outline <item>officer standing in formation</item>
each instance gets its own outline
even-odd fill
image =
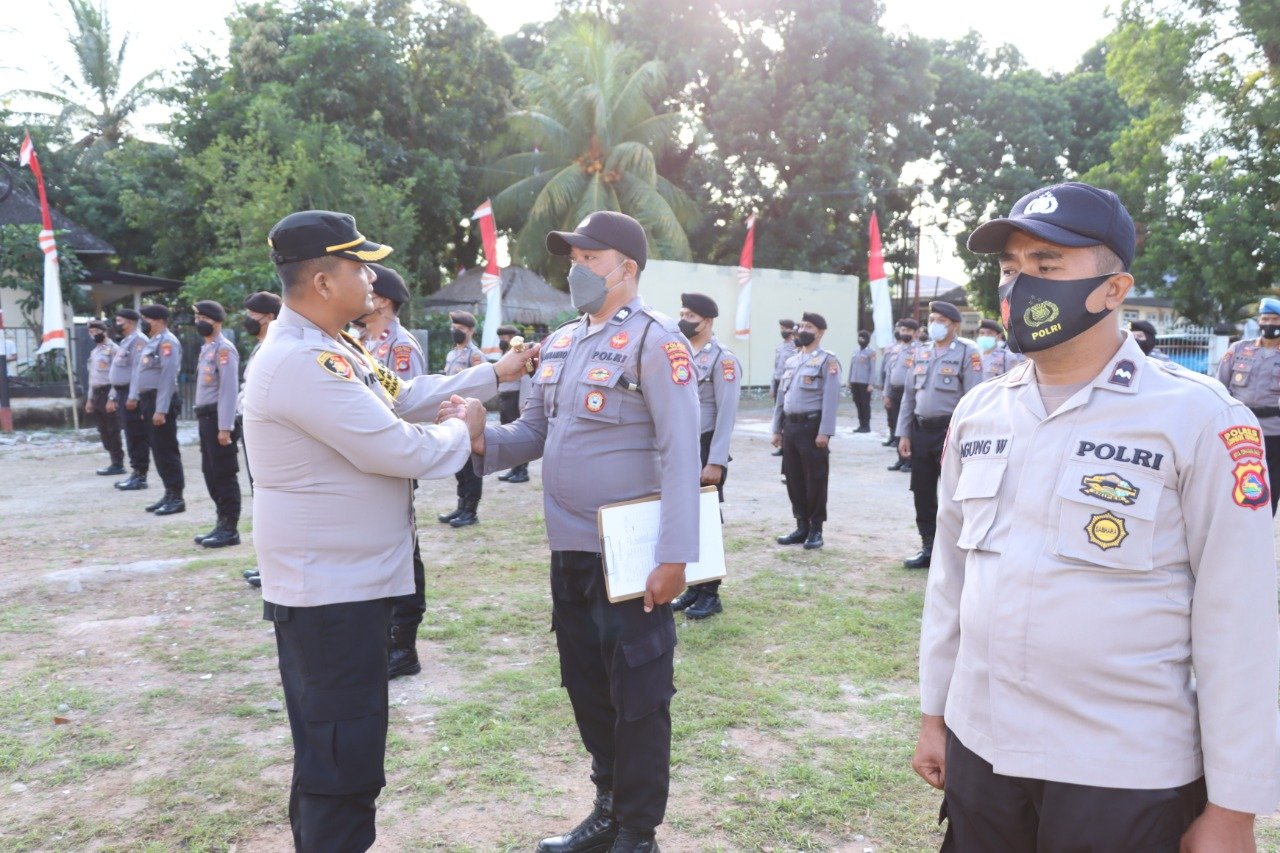
[[[499,384],[500,424],[512,423],[518,419],[521,411],[532,390],[532,378],[526,374],[517,379]],[[512,467],[509,471],[497,477],[501,481],[518,484],[529,482],[528,463],[522,463]],[[503,325],[498,328],[499,347],[502,353],[509,352],[512,338],[520,334],[519,328],[509,325]]]
[[[456,375],[472,367],[483,364],[485,360],[482,351],[472,343],[476,322],[474,315],[465,311],[454,311],[450,313],[452,325],[451,331],[454,347],[447,353],[443,375],[447,377]],[[437,516],[439,522],[448,524],[456,529],[478,523],[478,505],[482,496],[483,480],[467,462],[455,475],[457,482],[457,505],[454,510]]]
[[[886,409],[890,435],[884,444],[897,448],[899,443],[897,427],[901,406],[915,345],[914,336],[920,325],[914,318],[901,318],[894,326],[895,343],[885,349],[882,362],[883,392],[884,404]],[[898,460],[888,468],[910,473],[911,461],[898,453]]]
[[[1229,347],[1218,365],[1217,377],[1232,396],[1249,408],[1262,428],[1267,468],[1270,472],[1269,488],[1271,509],[1274,516],[1280,496],[1280,390],[1280,298],[1266,297],[1261,300],[1258,313],[1259,338],[1249,341],[1238,341]]]
[[[90,414],[95,414],[101,443],[109,455],[110,465],[96,470],[96,474],[104,476],[125,474],[120,420],[113,412],[108,412],[107,405],[113,391],[110,377],[111,367],[119,346],[108,337],[108,330],[105,321],[94,319],[87,324],[88,331],[95,344],[88,357],[88,379],[89,391],[84,410]]]
[[[573,232],[550,232],[547,251],[570,258],[570,299],[583,316],[548,336],[532,395],[515,424],[487,428],[473,444],[479,470],[489,473],[543,456],[545,518],[551,552],[552,622],[560,655],[562,681],[569,694],[583,743],[591,756],[597,795],[593,812],[568,834],[542,840],[537,849],[546,853],[611,850],[615,853],[658,853],[655,830],[664,818],[669,788],[675,628],[670,603],[686,588],[684,567],[699,556],[698,455],[699,403],[687,341],[674,321],[645,307],[638,294],[639,277],[647,262],[647,241],[641,224],[625,214],[598,211],[585,218]],[[649,574],[643,599],[608,602],[596,515],[602,505],[654,495],[662,496],[655,569]]]
[[[150,337],[135,364],[126,403],[126,409],[137,410],[144,426],[156,468],[165,486],[164,497],[144,508],[158,516],[185,512],[184,473],[177,436],[177,418],[181,405],[178,387],[182,350],[178,340],[168,329],[170,310],[162,305],[152,304],[144,307],[140,313],[149,323],[149,328],[144,328]]]
[[[981,352],[973,342],[957,337],[961,316],[957,307],[945,301],[930,302],[928,333],[931,343],[916,348],[912,357],[911,375],[906,386],[897,427],[900,454],[912,462],[910,486],[914,497],[917,527],[922,540],[922,550],[903,561],[906,568],[928,568],[930,564],[935,534],[938,505],[938,486],[943,452],[952,415],[961,398],[984,380]]]
[[[264,291],[260,291],[247,297],[244,301],[245,317],[243,325],[244,332],[255,339],[254,345],[245,362],[245,375],[254,357],[262,346],[267,334],[267,329],[280,313],[282,302],[278,295]],[[248,455],[247,444],[244,439],[243,420],[243,405],[244,391],[242,383],[236,402],[236,432],[244,448],[245,468],[252,494],[254,485],[252,467]],[[256,588],[262,587],[259,569],[255,566],[242,572],[247,584]]]
[[[796,353],[797,348],[794,342],[795,322],[789,319],[780,319],[779,323],[782,342],[776,348],[770,396],[770,400],[776,400],[779,384],[789,360]],[[779,457],[783,455],[783,451],[779,448],[771,455]]]
[[[820,348],[828,324],[820,314],[805,312],[794,336],[799,350],[787,363],[779,388],[772,421],[773,445],[783,450],[783,469],[796,527],[790,534],[777,537],[778,545],[802,544],[808,550],[823,548],[822,531],[826,519],[829,470],[829,440],[834,433],[841,381],[841,367],[835,355]]]
[[[1157,333],[1155,327],[1149,321],[1135,320],[1129,323],[1130,330],[1145,355],[1158,361],[1171,361],[1170,357],[1156,346],[1157,340]]]
[[[209,549],[241,544],[238,529],[241,507],[237,445],[239,439],[236,414],[239,385],[239,355],[235,345],[221,333],[227,315],[222,305],[214,300],[202,300],[195,303],[195,328],[204,340],[198,359],[194,406],[197,419],[204,482],[217,511],[217,524],[209,533],[196,536],[193,541]]]
[[[115,488],[126,491],[146,489],[150,460],[150,449],[140,410],[126,405],[135,365],[140,363],[148,338],[138,325],[142,315],[133,309],[123,308],[116,312],[115,321],[123,336],[113,357],[109,377],[112,390],[104,411],[117,414],[123,431],[132,474],[126,480],[115,483]]]
[[[875,374],[876,353],[870,346],[870,333],[863,329],[858,334],[858,348],[851,357],[848,381],[851,394],[858,417],[859,424],[854,433],[870,433],[871,397],[870,384]]]
[[[1280,759],[1277,748],[1277,631],[1275,554],[1258,421],[1216,382],[1173,364],[1150,361],[1111,316],[1133,286],[1134,225],[1115,194],[1073,182],[1035,191],[1015,204],[1009,217],[982,224],[968,239],[972,251],[1000,254],[1000,294],[1013,343],[1032,360],[977,388],[958,405],[945,458],[937,545],[927,587],[920,650],[922,724],[912,768],[944,792],[942,811],[949,821],[944,851],[1252,851],[1254,814],[1271,814],[1280,800]]]
[[[372,273],[367,266],[392,251],[361,236],[351,215],[307,210],[283,218],[271,231],[272,258],[284,288],[284,307],[247,372],[244,405],[245,438],[256,473],[254,540],[261,572],[265,619],[273,622],[295,753],[289,812],[296,849],[310,851],[364,851],[374,843],[376,799],[385,782],[384,761],[388,717],[387,669],[391,598],[413,592],[410,564],[414,533],[410,511],[413,478],[447,477],[468,457],[470,438],[483,427],[483,410],[467,424],[453,419],[432,427],[409,422],[434,417],[447,393],[473,390],[495,394],[497,378],[524,369],[523,358],[486,367],[451,381],[403,381],[373,358],[343,327],[372,309]],[[359,535],[331,520],[350,516],[354,507],[362,510]]]
[[[713,321],[718,315],[718,305],[706,294],[687,293],[681,295],[682,305],[678,327],[691,344],[700,403],[701,486],[715,485],[721,503],[729,459],[729,448],[740,398],[742,367],[737,357],[720,343],[713,330]],[[719,593],[721,581],[717,579],[690,586],[673,604],[672,609],[694,619],[704,619],[721,612],[723,608]]]
[[[981,320],[975,343],[982,354],[983,380],[1002,375],[1018,364],[1025,360],[1021,355],[1009,351],[1005,339],[1005,330],[997,320],[986,318]]]
[[[410,299],[410,293],[401,275],[396,271],[379,264],[369,264],[375,275],[373,286],[373,311],[353,323],[362,330],[359,338],[366,349],[385,366],[403,379],[411,379],[426,374],[426,360],[420,342],[398,322],[398,315],[402,307]]]

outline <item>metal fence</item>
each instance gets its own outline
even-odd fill
[[[1221,355],[1216,344],[1216,336],[1211,328],[1187,325],[1173,328],[1165,332],[1157,334],[1157,347],[1173,360],[1184,367],[1202,374],[1211,375],[1216,371],[1217,362]]]

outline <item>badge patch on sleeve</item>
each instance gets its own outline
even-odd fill
[[[173,350],[172,344],[166,342],[160,345],[160,349],[162,356],[167,357],[171,355]]]
[[[970,357],[970,365],[972,370],[977,373],[982,373],[982,362],[981,355],[977,353],[973,353]]]
[[[827,371],[829,375],[837,375],[839,372],[839,365],[834,361],[829,361]]]
[[[326,350],[317,357],[317,363],[326,370],[344,379],[353,379],[354,373],[352,366],[343,356]]]
[[[606,400],[605,394],[600,391],[592,391],[587,394],[585,400],[585,407],[589,412],[596,413],[600,412],[604,407]]]
[[[736,367],[735,362],[731,359],[725,359],[721,361],[722,377],[726,382],[732,382],[736,380]]]
[[[683,385],[688,384],[692,376],[688,360],[680,361],[672,360],[672,379],[676,384]]]
[[[625,347],[629,341],[629,336],[627,332],[621,331],[610,338],[609,345],[612,349],[621,349]]]
[[[412,347],[409,345],[397,345],[393,350],[396,370],[403,371],[410,369],[412,352]]]
[[[1264,507],[1270,507],[1270,497],[1267,472],[1262,461],[1258,459],[1251,459],[1237,464],[1234,473],[1233,499],[1237,505],[1255,510]]]
[[[1085,529],[1090,543],[1105,551],[1120,546],[1128,534],[1124,519],[1109,511],[1092,515]]]
[[[1245,456],[1260,457],[1264,456],[1262,432],[1257,428],[1245,425],[1236,425],[1220,432],[1219,436],[1234,461],[1239,461]]]
[[[222,349],[219,353],[218,362],[221,365],[228,365],[230,358],[230,350],[226,349]]]

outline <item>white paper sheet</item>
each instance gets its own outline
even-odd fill
[[[598,514],[609,601],[615,602],[642,597],[648,576],[657,565],[654,558],[659,530],[661,503],[659,497],[655,497],[601,507]],[[723,578],[727,574],[719,503],[715,486],[702,488],[699,501],[700,517],[699,561],[686,565],[686,582],[691,584]]]

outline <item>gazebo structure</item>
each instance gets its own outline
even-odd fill
[[[553,327],[562,319],[575,314],[569,295],[552,287],[541,277],[525,267],[511,266],[500,270],[503,322],[540,328]],[[483,312],[486,302],[481,286],[483,267],[473,267],[462,274],[456,280],[417,303],[425,312],[434,313],[463,310],[475,313]]]

